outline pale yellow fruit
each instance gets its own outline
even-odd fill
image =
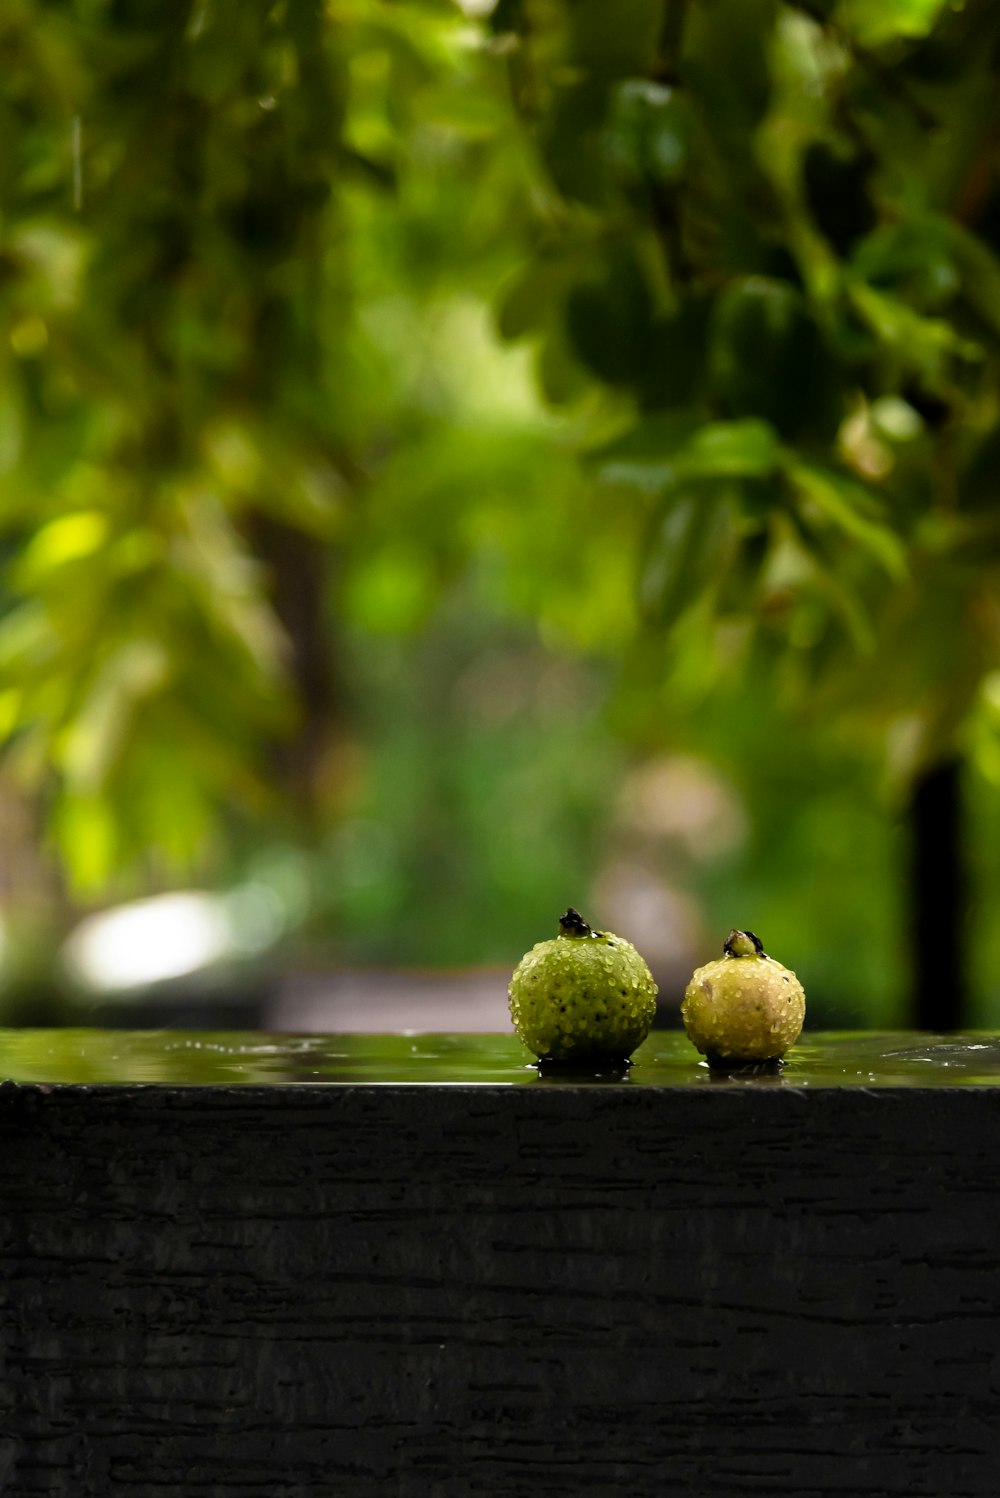
[[[752,933],[732,931],[725,945],[723,957],[697,969],[688,984],[681,1010],[686,1033],[697,1049],[713,1064],[742,1064],[778,1060],[799,1039],[805,1016],[805,994],[796,974],[765,954],[758,939]]]

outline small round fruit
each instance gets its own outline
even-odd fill
[[[645,962],[631,943],[613,934],[594,931],[572,907],[561,919],[558,937],[536,944],[517,966],[509,986],[510,1012],[517,1034],[535,1056],[544,1061],[577,1061],[589,1058],[628,1058],[649,1032],[655,1012],[657,987]]]
[[[723,957],[697,969],[688,984],[681,1010],[687,1036],[712,1066],[777,1061],[797,1041],[802,1029],[805,1011],[805,994],[795,974],[764,953],[760,940],[752,932],[732,930],[725,944]]]

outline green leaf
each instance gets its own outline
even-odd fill
[[[654,64],[666,0],[616,0],[613,5],[604,0],[574,0],[571,10],[572,57],[577,64],[601,76],[611,78],[644,73]]]
[[[569,344],[567,334],[562,324],[557,323],[552,329],[540,349],[537,367],[539,384],[544,398],[554,406],[568,405],[583,395],[589,388],[589,378]]]
[[[711,139],[713,156],[719,148],[741,175],[753,171],[753,133],[766,113],[771,87],[768,52],[778,8],[772,0],[713,0],[712,4],[689,5],[684,16],[684,42],[683,75],[695,102],[695,109]]]
[[[856,283],[870,285],[890,294],[896,291],[910,305],[928,311],[933,307],[947,304],[958,290],[959,280],[954,264],[951,228],[947,220],[938,215],[915,212],[911,217],[879,228],[868,234],[857,246],[851,258],[850,274]]]
[[[678,456],[678,471],[682,477],[718,477],[727,476],[745,478],[765,477],[775,471],[781,459],[782,450],[774,429],[765,421],[748,418],[730,422],[709,423],[699,428]]]
[[[586,457],[597,469],[602,479],[610,483],[618,483],[656,494],[661,493],[677,480],[675,457],[699,426],[699,417],[689,410],[647,417],[621,436],[588,452]]]
[[[948,6],[950,0],[841,0],[835,11],[835,23],[849,33],[863,46],[875,47],[898,38],[918,38],[926,36],[932,30],[941,14]]]
[[[648,183],[673,183],[681,178],[688,160],[692,130],[689,105],[678,90],[644,79],[630,79],[618,85],[613,94],[603,141],[604,158],[615,178],[627,188],[641,188]]]
[[[554,92],[556,100],[540,128],[540,140],[546,165],[558,190],[568,199],[599,209],[605,205],[608,192],[607,172],[602,151],[604,124],[609,102],[609,86],[599,78],[585,74],[561,82]]]
[[[628,387],[642,382],[650,358],[654,337],[654,312],[653,299],[639,262],[629,248],[617,245],[609,248],[604,276],[599,280],[579,284],[573,288],[567,300],[566,319],[569,336],[580,357],[590,370],[609,384]]]
[[[724,409],[735,416],[757,416],[768,420],[786,440],[806,434],[833,437],[840,420],[842,372],[832,351],[825,346],[801,291],[787,281],[755,276],[732,283],[717,298],[711,328],[711,390]]]
[[[546,326],[561,303],[567,288],[572,282],[576,266],[570,258],[540,257],[521,271],[505,289],[500,299],[496,315],[498,331],[503,339],[513,341]]]
[[[894,580],[902,579],[907,574],[906,555],[903,543],[891,528],[880,519],[881,507],[877,499],[862,485],[844,475],[811,463],[796,460],[789,463],[787,471],[793,483],[804,497],[824,519],[864,547]]]
[[[945,225],[949,249],[961,281],[962,291],[967,302],[994,332],[1000,335],[1000,258],[979,238],[954,221],[948,220]]]
[[[782,449],[774,429],[767,423],[753,418],[732,422],[700,423],[689,413],[647,418],[626,434],[589,455],[596,462],[605,481],[629,484],[647,491],[659,492],[685,480],[732,478],[764,478],[776,472],[782,460]]]
[[[55,519],[39,529],[25,549],[16,573],[19,587],[29,589],[47,581],[50,574],[59,571],[67,565],[93,556],[105,543],[108,537],[108,517],[99,511],[79,511]]]
[[[58,756],[59,767],[74,790],[90,796],[106,790],[109,778],[133,731],[136,712],[152,695],[163,690],[170,676],[171,664],[166,651],[155,640],[129,640],[113,652],[99,670],[83,701],[62,738]]]
[[[847,288],[850,300],[875,334],[906,366],[918,370],[933,384],[938,386],[944,382],[949,360],[954,359],[977,362],[985,357],[980,345],[963,337],[951,323],[943,319],[925,317],[895,298],[857,281],[849,281]]]
[[[686,492],[669,504],[656,522],[644,550],[644,559],[639,582],[639,603],[643,618],[662,629],[671,626],[718,578],[730,526],[731,506],[724,492]]]

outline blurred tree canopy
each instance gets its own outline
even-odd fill
[[[675,624],[696,609],[715,621],[717,649],[705,665],[755,674],[759,682],[896,732],[895,759],[910,774],[971,733],[984,763],[996,774],[995,708],[978,691],[997,661],[1000,510],[994,501],[1000,335],[1000,187],[997,164],[1000,13],[988,3],[778,3],[762,0],[667,4],[638,0],[622,7],[501,0],[492,24],[513,29],[515,95],[559,196],[528,267],[506,296],[500,322],[508,336],[535,335],[545,389],[556,402],[575,391],[580,369],[630,408],[620,430],[587,454],[601,476],[643,515],[636,633],[649,635],[655,655],[676,651]]]
[[[804,756],[843,775],[842,741],[866,780],[905,786],[943,757],[970,752],[986,780],[1000,784],[1000,514],[991,489],[1000,443],[1000,11],[987,0],[499,0],[494,7],[419,0],[280,3],[15,0],[0,19],[4,153],[0,168],[0,518],[5,565],[0,623],[0,721],[10,774],[36,796],[78,891],[195,864],[265,821],[307,839],[350,799],[352,724],[366,712],[366,686],[345,672],[345,643],[421,629],[446,591],[474,577],[477,605],[540,620],[544,642],[616,663],[612,726],[634,746],[699,744],[741,774],[793,879],[814,828],[789,828],[787,791]],[[549,410],[532,402],[523,373],[528,352]]]
[[[4,70],[2,313],[5,325],[0,430],[7,606],[0,630],[1,715],[16,775],[41,789],[53,834],[78,888],[96,889],[149,857],[169,867],[197,860],[225,817],[307,815],[338,769],[328,758],[338,717],[337,616],[368,615],[382,628],[413,626],[428,612],[439,579],[458,568],[490,516],[482,504],[462,516],[467,481],[501,490],[537,471],[519,500],[523,507],[559,486],[532,420],[465,399],[466,432],[447,381],[476,381],[479,333],[474,298],[509,262],[506,224],[524,199],[519,143],[509,136],[503,83],[447,5],[199,3],[164,10],[145,4],[15,5],[0,25]],[[440,358],[458,343],[463,359]]]
[[[965,899],[958,761],[971,749],[984,777],[997,785],[1000,514],[992,493],[997,452],[1000,292],[997,150],[1000,14],[988,3],[718,0],[703,4],[635,0],[626,7],[500,0],[492,24],[511,33],[514,94],[559,198],[528,268],[505,298],[500,324],[509,337],[531,334],[541,343],[540,372],[551,401],[574,397],[578,369],[629,407],[620,429],[587,453],[596,473],[645,517],[638,557],[632,717],[670,715],[692,683],[744,692],[743,718],[764,699],[796,714],[801,747],[841,733],[874,750],[899,796],[912,795],[911,942],[921,943],[923,1020],[954,1020],[961,1003]]]

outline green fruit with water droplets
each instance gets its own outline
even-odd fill
[[[627,1059],[649,1032],[655,1012],[657,987],[643,958],[631,943],[611,933],[593,931],[572,907],[561,919],[558,937],[537,944],[520,961],[509,984],[510,1011],[516,1032],[527,1047],[542,1061],[580,1061],[588,1058]]]
[[[765,954],[760,940],[752,932],[732,930],[725,944],[723,957],[696,970],[688,984],[681,1010],[686,1033],[696,1048],[706,1056],[712,1066],[778,1061],[800,1036],[805,1014],[805,994],[796,974]]]

